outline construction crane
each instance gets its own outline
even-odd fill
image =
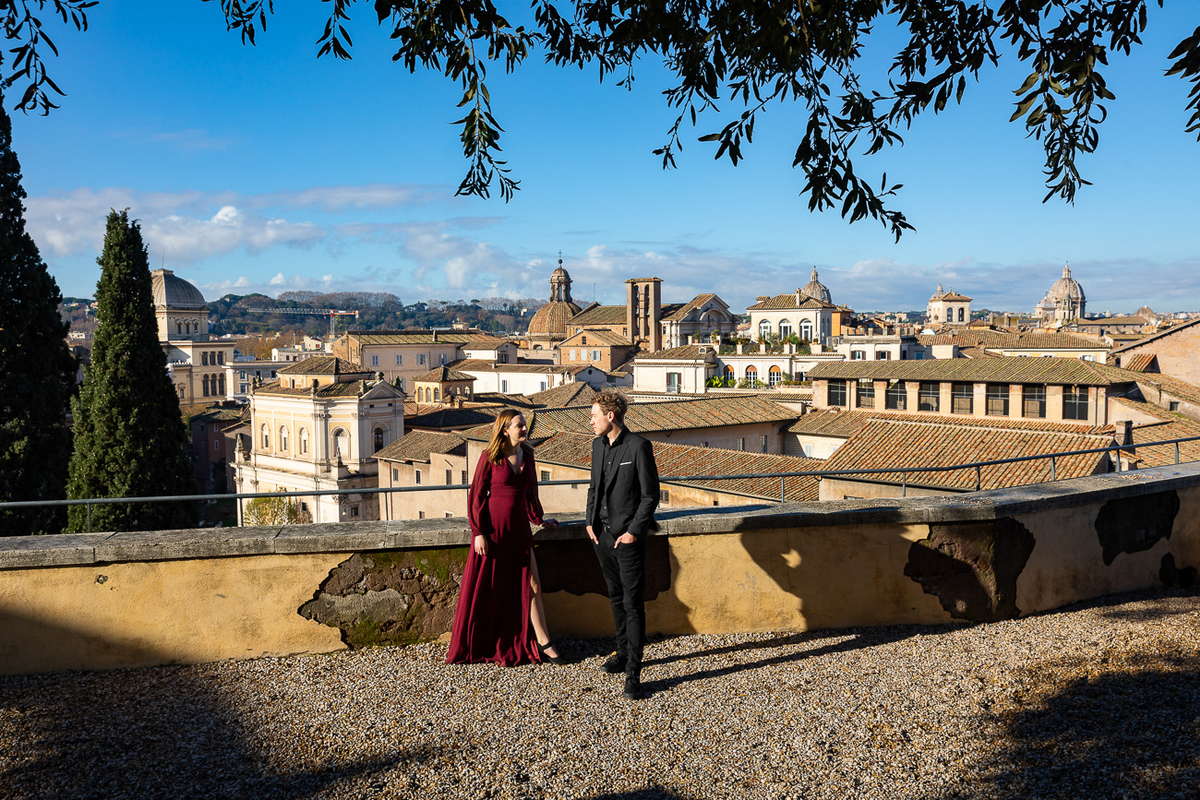
[[[357,310],[320,309],[294,308],[270,308],[254,307],[247,310],[257,313],[265,313],[287,315],[306,315],[329,316],[329,335],[332,340],[336,335],[335,325],[337,316],[351,316],[357,319],[361,313]]]

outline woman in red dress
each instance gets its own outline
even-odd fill
[[[523,415],[513,410],[504,410],[496,417],[489,445],[480,458],[468,494],[468,518],[472,537],[460,589],[446,663],[494,662],[505,666],[561,660],[547,633],[530,524],[556,526],[556,520],[544,518],[537,491],[537,477],[532,450],[526,443],[527,429]]]

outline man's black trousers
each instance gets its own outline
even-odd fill
[[[597,533],[599,543],[594,545],[605,581],[613,613],[618,653],[625,657],[627,674],[640,676],[645,634],[644,581],[644,568],[646,547],[645,536],[639,536],[634,544],[621,544],[614,548],[615,537],[623,532],[612,533],[603,521]]]

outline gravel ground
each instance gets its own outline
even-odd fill
[[[643,678],[653,695],[637,704],[620,698],[620,680],[598,671],[606,642],[570,642],[578,664],[504,669],[485,665],[446,666],[443,644],[180,667],[0,678],[0,798],[372,798],[957,798],[1197,798],[1200,786],[1200,596],[1158,593],[1123,596],[1017,621],[949,628],[906,627],[668,638],[650,644]]]

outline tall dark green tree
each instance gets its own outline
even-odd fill
[[[59,316],[60,290],[41,258],[37,246],[26,231],[20,166],[12,145],[11,124],[0,93],[0,501],[62,499],[64,495],[71,444],[67,415],[69,400],[75,384],[76,363],[66,343],[67,327]],[[43,508],[0,512],[0,536],[61,531],[66,516],[62,509]]]
[[[165,355],[159,344],[152,302],[148,256],[139,225],[129,219],[127,211],[112,211],[108,218],[103,251],[98,260],[101,271],[96,294],[98,322],[91,359],[80,392],[72,404],[75,437],[69,472],[68,495],[72,498],[153,496],[185,494],[193,491],[187,432],[180,413],[177,395],[168,377]],[[144,530],[191,526],[190,503],[143,503],[69,507],[69,530]]]

